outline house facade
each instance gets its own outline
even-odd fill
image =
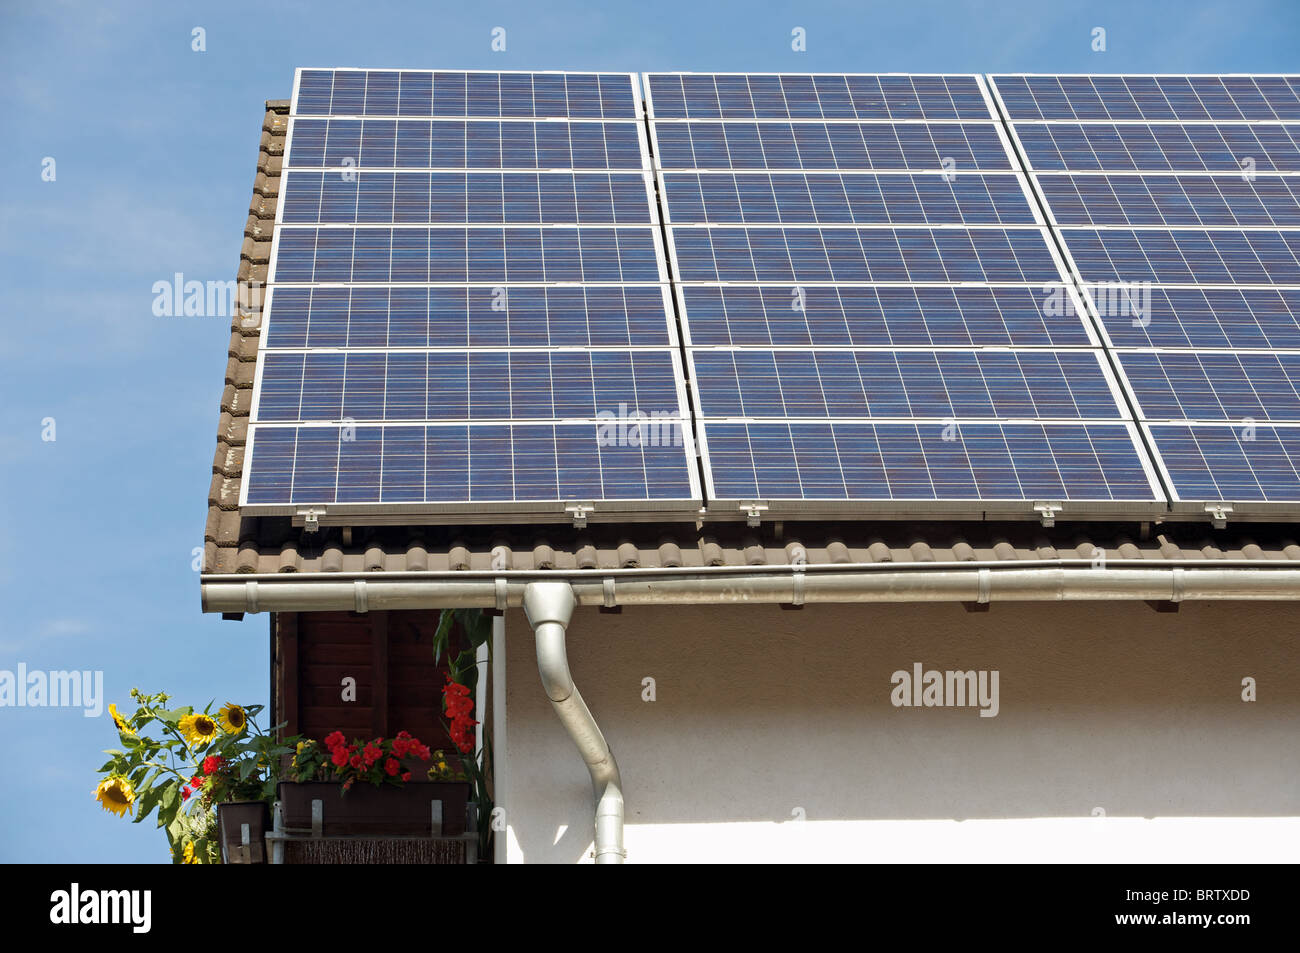
[[[1281,859],[1300,807],[1300,659],[1295,650],[1295,600],[1300,594],[1300,550],[1292,521],[1120,519],[882,519],[878,515],[843,518],[684,520],[677,516],[541,523],[506,515],[490,520],[331,519],[251,513],[240,504],[263,321],[260,296],[249,294],[233,323],[210,492],[202,584],[204,612],[269,615],[274,714],[290,733],[439,737],[442,673],[430,645],[442,609],[479,609],[493,616],[492,663],[475,698],[492,755],[495,863],[1196,859],[1209,851],[1244,860]],[[242,284],[265,283],[275,235],[290,104],[268,101],[238,277]]]

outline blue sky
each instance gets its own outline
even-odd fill
[[[77,3],[5,4],[1,12],[0,280],[4,290],[0,479],[0,668],[103,670],[106,701],[129,704],[129,689],[166,690],[183,702],[266,702],[269,620],[255,615],[238,624],[201,614],[192,550],[201,543],[228,333],[226,317],[154,317],[152,284],[180,272],[189,280],[233,279],[253,181],[264,99],[289,97],[294,66],[550,69],[796,71],[1276,72],[1300,70],[1300,3],[1281,2],[949,2],[944,4],[691,2],[498,4],[368,3]],[[110,721],[67,709],[0,709],[0,861],[163,862],[166,843],[151,823],[135,827],[102,812],[90,797],[102,749],[117,743]],[[506,28],[506,52],[490,51],[491,30]],[[1106,29],[1107,52],[1092,52],[1092,29]],[[794,27],[806,30],[806,53],[790,49]],[[193,28],[205,29],[206,51],[191,50]],[[55,441],[41,440],[44,417],[55,419]],[[56,180],[41,180],[45,157],[55,159]]]

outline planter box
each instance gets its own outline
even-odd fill
[[[338,782],[280,782],[278,790],[286,833],[311,833],[320,836],[350,835],[391,836],[459,836],[466,832],[466,814],[471,788],[469,782],[445,782],[413,781],[399,786],[358,783],[344,795]],[[317,816],[313,818],[313,804],[320,801]]]
[[[269,810],[267,804],[262,801],[219,803],[217,807],[222,862],[229,864],[266,864],[265,833],[269,826]],[[245,825],[249,832],[245,843],[244,831]]]

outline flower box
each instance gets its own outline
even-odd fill
[[[218,803],[217,810],[220,842],[223,863],[231,864],[266,864],[265,833],[269,826],[269,810],[265,801],[251,801]],[[248,832],[246,839],[244,833],[245,825]]]
[[[467,832],[467,810],[471,789],[469,782],[451,781],[412,781],[399,786],[357,783],[344,795],[338,782],[309,781],[305,782],[281,782],[278,787],[284,828],[287,833],[311,833],[320,836],[351,835],[389,836],[458,836]],[[320,801],[318,813],[313,817],[313,804]]]

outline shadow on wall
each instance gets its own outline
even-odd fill
[[[981,614],[951,604],[818,606],[788,612],[772,606],[626,608],[620,616],[579,609],[568,632],[573,676],[620,761],[630,825],[807,820],[948,819],[1113,816],[1284,816],[1300,814],[1300,654],[1296,650],[1296,609],[1288,603],[1188,603],[1178,613],[1156,613],[1140,602],[998,604]],[[509,821],[523,855],[579,861],[592,836],[592,794],[585,767],[541,691],[530,630],[521,612],[507,617],[508,679]],[[979,705],[898,707],[894,672],[912,673],[917,662],[925,670],[997,672],[997,716],[981,718]],[[1257,701],[1243,701],[1245,678],[1256,680]]]

